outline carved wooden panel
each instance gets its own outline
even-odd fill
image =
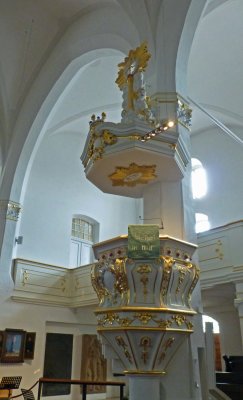
[[[102,354],[101,344],[98,339],[97,335],[92,335],[86,334],[82,336],[82,349],[81,372],[81,380],[100,381],[106,381],[106,376],[107,368],[106,361]],[[87,393],[102,393],[106,392],[106,386],[90,385],[87,388]]]

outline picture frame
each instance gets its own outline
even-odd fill
[[[4,332],[5,331],[0,331],[0,361],[1,359],[2,350],[3,346]]]
[[[20,363],[24,361],[24,352],[26,335],[26,331],[18,329],[6,329],[3,333],[3,341],[1,357],[1,363]]]
[[[35,342],[36,336],[36,332],[26,332],[25,346],[24,351],[24,359],[28,359],[30,360],[34,359]]]

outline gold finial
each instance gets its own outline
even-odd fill
[[[127,83],[127,80],[129,76],[133,76],[134,75],[138,72],[140,72],[144,71],[147,66],[148,62],[149,58],[150,60],[151,55],[148,51],[147,44],[147,42],[143,42],[140,46],[133,50],[130,50],[128,55],[129,56],[125,57],[124,61],[119,64],[118,65],[119,69],[118,76],[116,80],[116,82],[120,89],[122,89],[122,86]]]

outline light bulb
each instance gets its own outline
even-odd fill
[[[169,122],[168,120],[167,126],[170,128],[174,126],[174,121],[170,120]]]

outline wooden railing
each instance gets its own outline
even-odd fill
[[[87,396],[87,386],[89,385],[110,386],[119,386],[120,388],[120,400],[123,400],[125,383],[124,382],[114,381],[95,381],[97,382],[82,380],[78,380],[60,379],[40,378],[39,381],[38,395],[37,400],[40,400],[41,398],[42,385],[45,384],[65,384],[78,385],[82,387],[82,400],[86,400]]]

